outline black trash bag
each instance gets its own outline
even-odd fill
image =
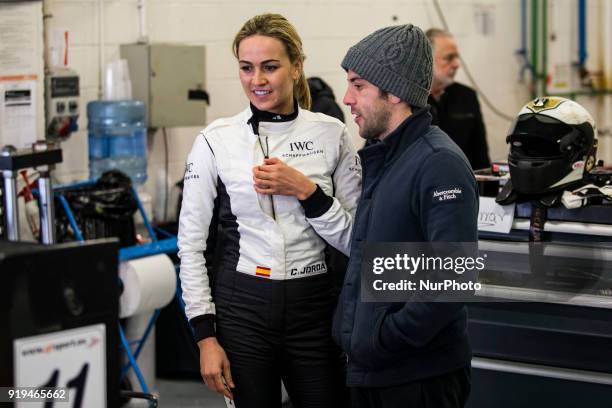
[[[63,194],[71,208],[77,223],[85,239],[116,237],[120,240],[120,247],[133,246],[136,242],[136,237],[133,216],[138,207],[138,203],[132,191],[130,178],[120,171],[110,170],[102,175],[95,185],[71,190],[64,190]],[[77,238],[69,225],[67,217],[62,207],[56,204],[56,209],[58,225],[58,242],[73,241]]]

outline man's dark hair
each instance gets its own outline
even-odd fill
[[[380,98],[387,99],[390,93],[381,89],[379,89],[379,94]],[[419,109],[420,108],[413,105],[409,104],[408,105],[413,113]]]

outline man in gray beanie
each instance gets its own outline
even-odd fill
[[[349,49],[341,64],[347,73],[348,85],[343,102],[349,106],[362,138],[380,141],[359,151],[363,172],[361,197],[354,221],[350,258],[342,291],[334,317],[333,336],[347,354],[347,383],[350,388],[353,407],[464,407],[469,394],[471,350],[466,331],[466,311],[463,303],[424,302],[382,303],[361,301],[361,272],[365,243],[398,242],[477,242],[478,193],[476,184],[469,162],[456,144],[437,127],[432,126],[427,100],[432,82],[432,53],[430,44],[423,31],[411,24],[384,28],[369,35]],[[385,274],[378,276],[384,281]]]

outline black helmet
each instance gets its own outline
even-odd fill
[[[582,179],[594,166],[597,147],[596,125],[593,119],[586,109],[576,102],[560,97],[536,98],[524,106],[512,126],[506,140],[510,145],[508,160],[513,189],[519,193],[532,194],[543,194],[560,190]]]

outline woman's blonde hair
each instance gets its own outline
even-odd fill
[[[260,35],[278,39],[284,46],[291,64],[298,64],[300,68],[300,76],[294,84],[293,93],[299,105],[305,109],[310,109],[311,105],[311,97],[310,92],[304,71],[304,64],[305,56],[302,49],[302,42],[295,28],[286,18],[279,14],[272,14],[268,13],[255,16],[248,20],[242,27],[236,35],[234,39],[232,48],[237,59],[240,42],[248,37],[255,35]]]

